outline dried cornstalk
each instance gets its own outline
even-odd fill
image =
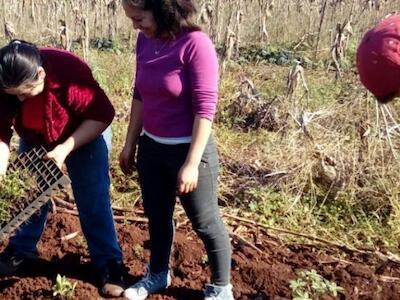
[[[114,40],[116,36],[117,28],[117,6],[118,8],[117,0],[110,0],[107,4],[107,8],[109,16],[108,18],[109,20],[109,38],[112,40]]]
[[[322,27],[324,21],[326,9],[327,4],[327,0],[324,0],[323,6],[321,12],[319,25],[317,37],[314,54],[314,59],[315,61],[317,56],[319,45],[320,39]]]
[[[343,35],[343,29],[340,23],[338,23],[336,29],[336,33],[334,42],[332,46],[331,47],[331,56],[336,72],[336,78],[341,78],[342,76],[341,70],[340,63],[344,55],[344,50],[342,41],[344,36]],[[329,63],[328,67],[328,71],[331,65],[331,63]]]
[[[223,74],[226,69],[227,63],[231,61],[235,44],[236,37],[233,31],[229,28],[228,29],[226,33],[225,46],[224,53],[222,58],[222,62],[221,73]]]
[[[209,1],[204,2],[200,9],[197,20],[200,24],[204,24],[206,27],[207,32],[211,33],[211,29],[214,12],[213,2],[211,0],[207,0]]]
[[[273,1],[272,3],[272,7],[268,2],[268,0],[258,0],[259,6],[259,41],[262,45],[263,44],[268,40],[269,35],[268,33],[266,24],[267,18],[270,14],[270,12],[273,6]]]
[[[211,38],[215,44],[218,44],[219,40],[220,32],[219,20],[220,10],[220,0],[215,0],[214,3],[214,13],[211,20],[211,29],[210,34]]]
[[[342,77],[341,68],[341,60],[345,57],[347,48],[348,41],[353,33],[352,26],[351,26],[355,4],[355,1],[353,1],[348,19],[344,24],[338,23],[336,27],[336,31],[334,41],[331,47],[331,52],[330,50],[332,61],[328,66],[328,71],[333,61],[336,72],[336,77],[337,79]]]
[[[82,19],[82,25],[81,42],[83,52],[83,56],[86,61],[88,61],[89,57],[89,29],[87,16],[83,16]]]
[[[231,6],[231,9],[229,15],[228,23],[226,33],[225,31],[224,46],[224,50],[222,56],[222,66],[221,70],[222,74],[225,71],[227,63],[232,59],[233,52],[235,44],[235,34],[232,28],[234,25],[233,26],[233,21],[235,13],[233,8]]]
[[[36,17],[35,4],[35,0],[31,0],[31,10],[30,17],[33,23],[36,23]]]
[[[370,10],[374,10],[379,11],[381,9],[381,5],[380,0],[367,0],[367,5],[369,9]]]
[[[240,0],[238,2],[238,8],[236,14],[236,27],[235,34],[236,38],[234,42],[235,45],[234,46],[235,53],[234,54],[236,57],[239,53],[239,51],[241,40],[240,38],[241,34],[241,24],[243,15],[242,8],[242,1]]]
[[[69,34],[69,30],[67,20],[68,15],[67,10],[67,3],[64,3],[64,19],[62,20],[60,20],[60,43],[63,48],[68,51],[71,49],[71,44]]]
[[[4,26],[4,31],[6,39],[10,41],[15,38],[16,34],[17,35],[13,24],[11,22],[7,21],[5,21]]]
[[[304,73],[304,69],[299,61],[295,60],[293,66],[289,72],[287,80],[287,92],[286,96],[290,99],[294,96],[295,93],[298,88],[300,81],[307,95],[308,95],[309,91],[305,78]]]

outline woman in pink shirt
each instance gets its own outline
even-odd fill
[[[231,247],[228,235],[220,216],[217,200],[218,155],[211,130],[218,94],[218,63],[215,49],[209,37],[190,20],[196,12],[193,1],[174,0],[170,1],[124,0],[123,5],[127,17],[131,19],[134,28],[139,30],[136,51],[137,58],[136,75],[130,122],[125,145],[120,155],[120,164],[124,174],[132,172],[137,148],[137,167],[142,192],[144,208],[149,221],[150,243],[151,256],[146,275],[137,283],[125,291],[124,296],[130,299],[144,299],[150,294],[168,287],[171,282],[169,267],[169,261],[174,232],[173,214],[176,197],[178,195],[194,229],[205,245],[212,274],[211,283],[206,286],[204,299],[233,299],[230,281],[231,255]]]

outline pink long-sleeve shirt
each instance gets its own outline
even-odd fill
[[[218,95],[218,62],[215,48],[208,35],[200,31],[180,33],[173,42],[159,39],[150,39],[139,33],[136,49],[137,60],[134,98],[142,101],[143,113],[143,126],[145,131],[158,137],[184,137],[191,136],[194,119],[196,115],[210,120],[214,117]]]

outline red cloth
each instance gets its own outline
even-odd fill
[[[357,66],[359,73],[360,79],[363,84],[370,92],[374,94],[379,101],[384,102],[388,96],[397,92],[400,90],[400,14],[386,18],[365,34],[357,50]]]
[[[40,133],[44,133],[44,100],[43,93],[42,93],[32,98],[28,98],[23,101],[21,105],[21,121],[23,127],[34,131]]]
[[[94,120],[103,122],[109,125],[111,123],[115,113],[114,109],[109,99],[94,78],[90,69],[80,58],[69,52],[62,50],[50,48],[42,48],[40,51],[44,62],[43,66],[46,72],[45,85],[43,93],[42,91],[44,105],[43,132],[40,142],[45,145],[53,145],[61,142],[70,136],[84,120]],[[14,96],[3,94],[0,94],[0,140],[9,143],[12,133],[11,129],[13,125],[18,134],[24,139],[33,142],[36,136],[32,135],[32,130],[26,127],[22,121],[21,108],[21,102]]]

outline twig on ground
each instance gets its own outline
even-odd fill
[[[114,220],[117,221],[127,221],[143,223],[147,223],[148,221],[148,219],[147,218],[137,217],[120,216],[119,216],[113,216]]]
[[[116,221],[128,221],[137,222],[146,223],[148,222],[147,218],[138,217],[120,216],[113,216],[113,219]],[[59,208],[58,211],[76,216],[80,215],[79,214],[77,210],[73,210],[64,208]]]
[[[57,197],[54,197],[54,200],[57,205],[58,203],[58,206],[62,206],[62,207],[72,210],[76,209],[76,205],[66,201]]]
[[[51,209],[53,213],[56,213],[57,211],[57,206],[53,198],[50,198],[50,201],[52,205],[51,204]]]
[[[74,232],[65,236],[61,237],[62,242],[63,241],[67,241],[74,238],[79,235],[79,233],[82,231],[77,231],[75,232]]]
[[[246,245],[260,253],[260,254],[265,255],[266,255],[266,253],[250,242],[248,241],[244,238],[238,234],[235,233],[231,231],[230,230],[229,235],[234,238],[235,238]]]
[[[331,260],[321,261],[318,263],[323,264],[334,264],[339,263],[350,264],[350,265],[354,263],[351,262],[346,260],[333,257],[331,258],[329,259]]]
[[[400,278],[396,277],[384,276],[385,275],[381,275],[377,276],[378,277],[376,278],[380,281],[388,283],[396,283],[400,282]]]
[[[56,211],[69,214],[76,216],[79,216],[79,214],[77,210],[75,210],[64,208],[58,208],[58,210]]]
[[[264,178],[275,176],[282,175],[286,175],[289,173],[286,171],[277,171],[269,173],[263,176],[266,177]]]
[[[389,261],[400,265],[400,257],[391,252],[387,251],[387,254],[385,254],[377,250],[373,251],[369,251],[369,252],[373,252],[378,258],[384,261]]]
[[[132,209],[133,208],[122,207],[114,206],[113,204],[112,208],[113,210],[123,212],[138,212]]]
[[[227,217],[231,218],[254,225],[258,226],[267,230],[271,230],[278,231],[284,233],[298,236],[328,244],[332,246],[334,246],[340,248],[347,247],[343,244],[341,244],[330,241],[317,237],[305,234],[300,233],[285,229],[277,228],[269,226],[244,218],[225,213],[221,215]]]

